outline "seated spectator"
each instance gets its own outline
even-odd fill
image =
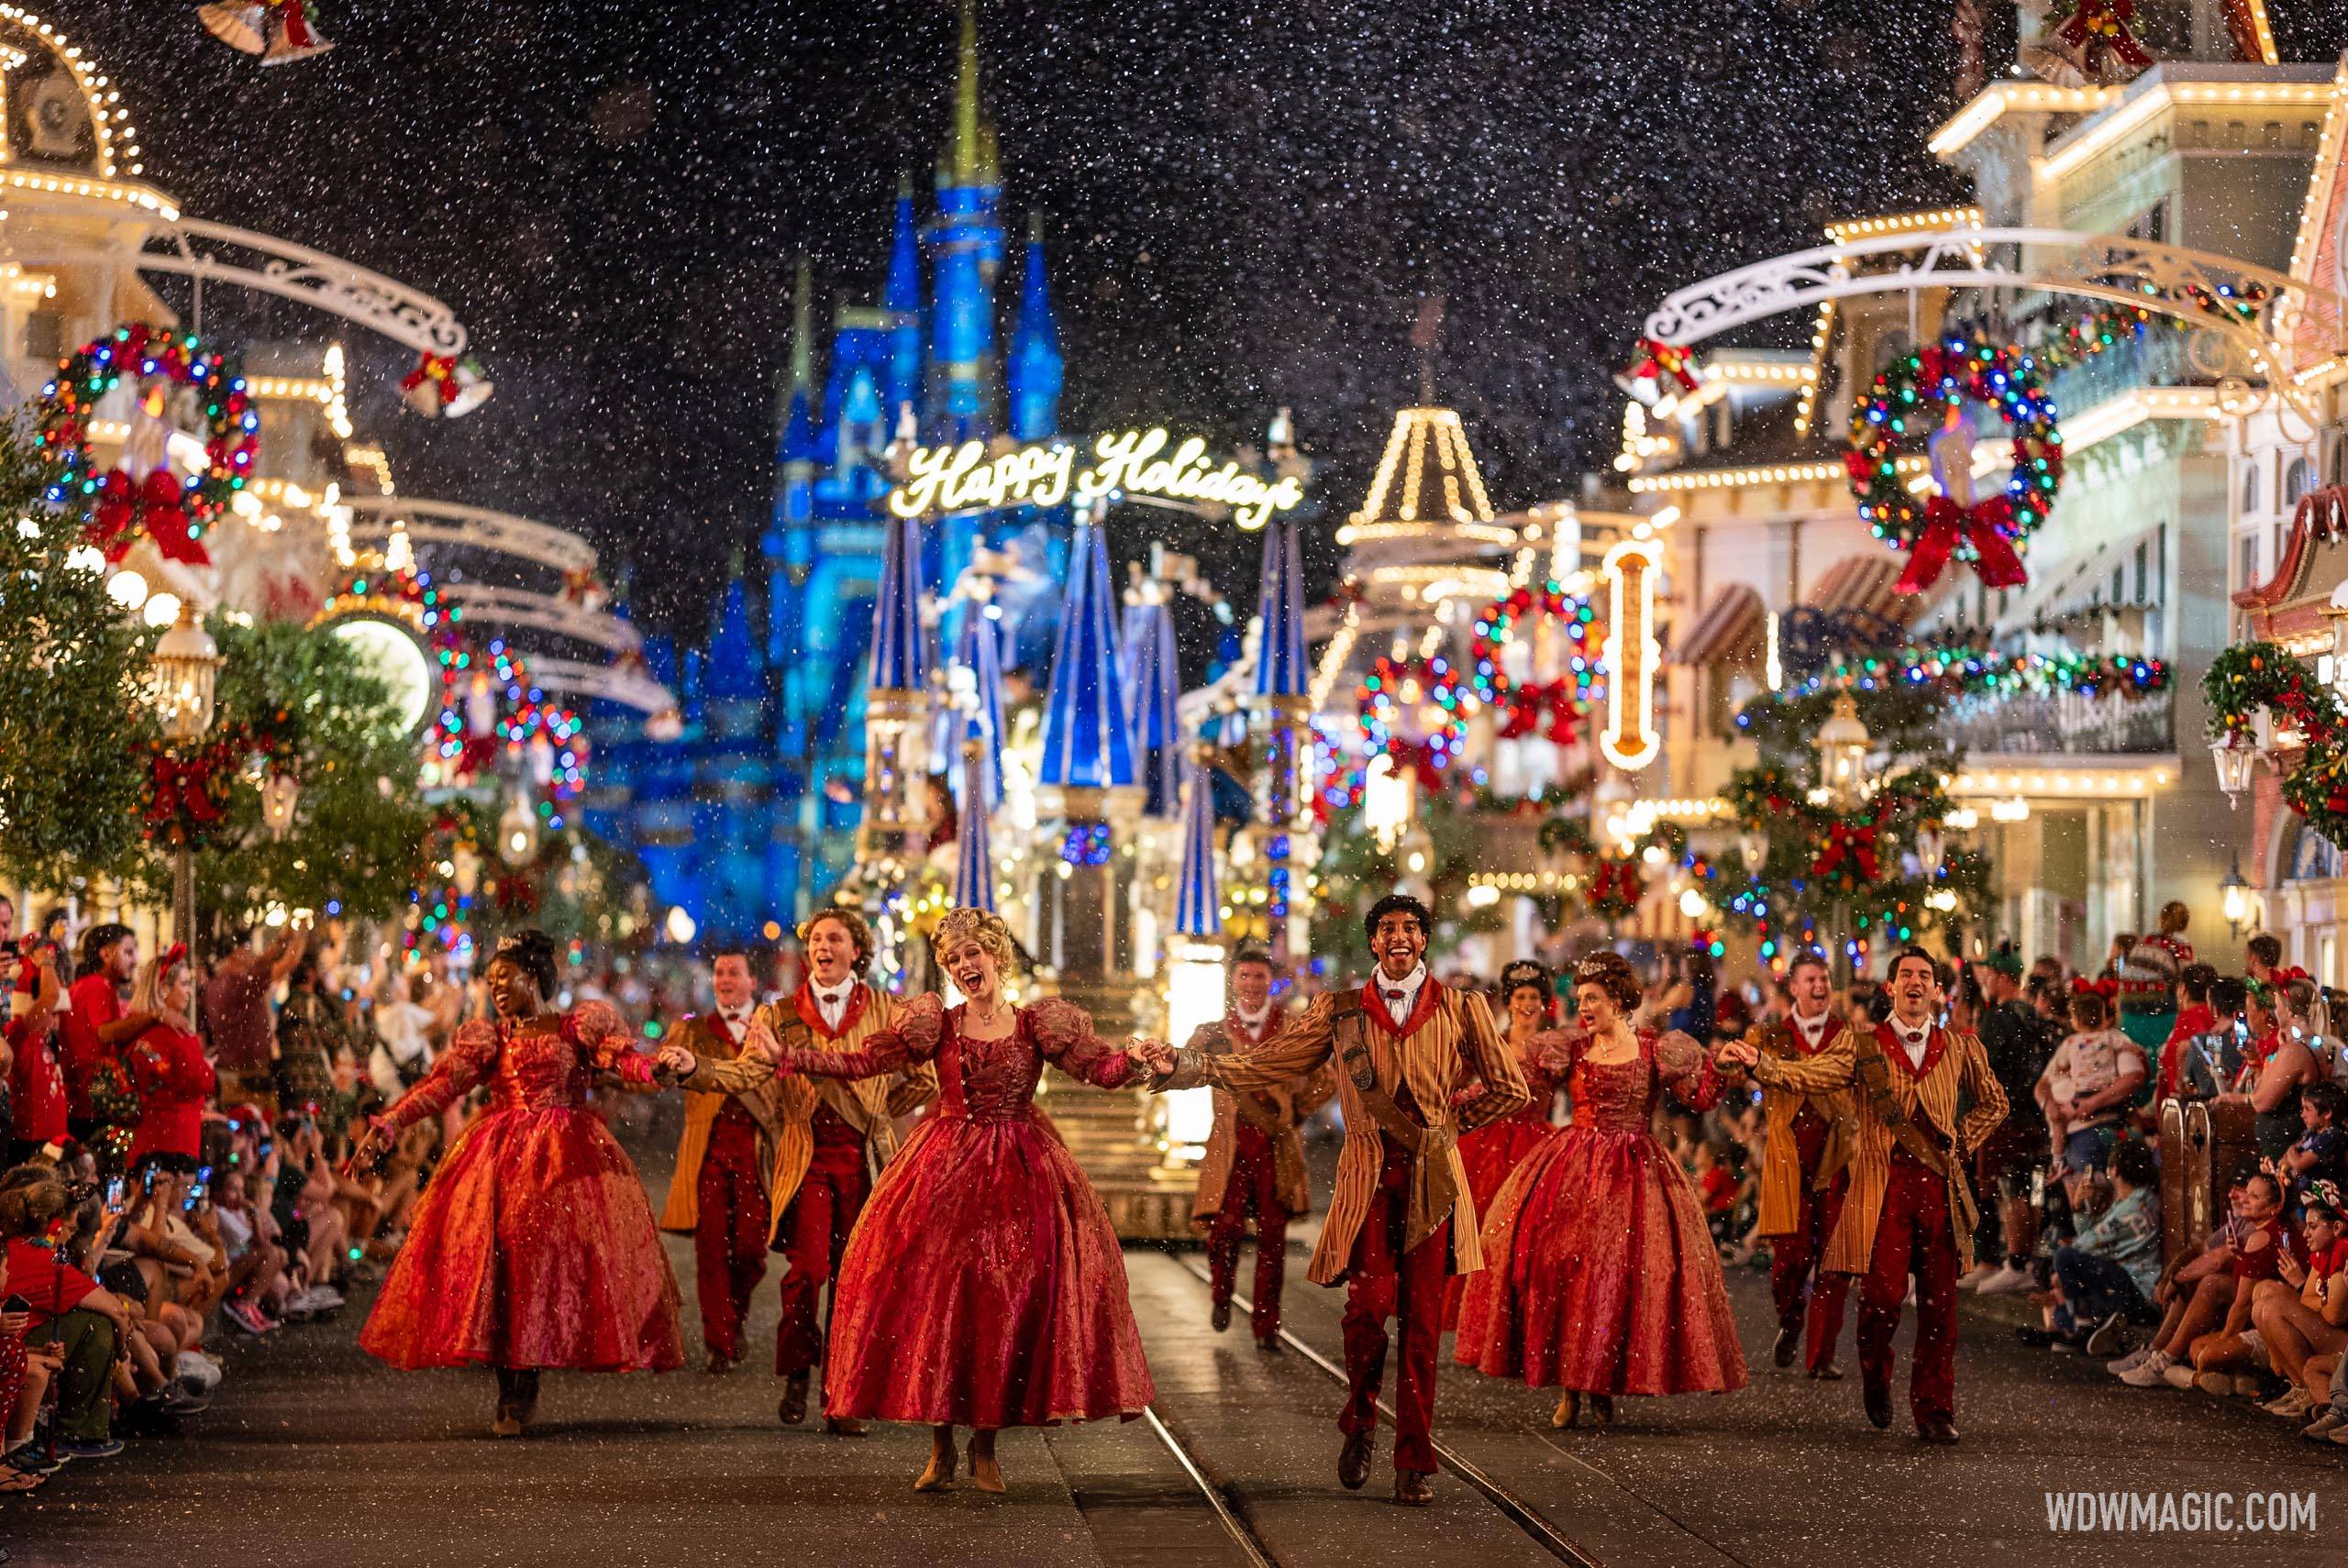
[[[61,1234],[70,1223],[73,1204],[66,1184],[50,1168],[24,1165],[0,1176],[0,1236],[5,1236],[11,1290],[30,1302],[30,1330],[36,1344],[56,1345],[61,1354],[54,1431],[58,1453],[73,1461],[104,1458],[120,1452],[122,1444],[110,1434],[115,1368],[134,1331],[131,1308],[59,1254],[62,1243],[41,1238]]]
[[[2042,1340],[2038,1331],[2024,1331],[2024,1338],[2033,1342],[2066,1342],[2099,1356],[2112,1355],[2129,1321],[2149,1318],[2161,1271],[2161,1217],[2157,1193],[2158,1167],[2150,1147],[2132,1140],[2119,1145],[2110,1158],[2111,1203],[2069,1244],[2057,1248],[2052,1259],[2055,1297]]]
[[[2148,1388],[2163,1385],[2173,1369],[2187,1364],[2187,1353],[2193,1341],[2223,1322],[2236,1291],[2235,1266],[2243,1240],[2254,1225],[2247,1214],[2252,1205],[2248,1182],[2237,1182],[2228,1191],[2229,1219],[2210,1230],[2199,1253],[2170,1260],[2154,1287],[2154,1300],[2165,1312],[2154,1338],[2142,1350],[2110,1364],[2109,1368],[2132,1386]]]
[[[2285,1184],[2287,1208],[2298,1208],[2310,1185],[2327,1180],[2341,1184],[2348,1178],[2348,1129],[2342,1126],[2343,1115],[2348,1115],[2348,1091],[2336,1083],[2321,1082],[2306,1088],[2299,1102],[2303,1133],[2280,1158],[2265,1164]]]
[[[2236,1283],[2222,1323],[2184,1342],[2182,1359],[2163,1374],[2173,1387],[2198,1387],[2210,1394],[2254,1396],[2259,1387],[2255,1373],[2261,1348],[2246,1337],[2257,1284],[2278,1277],[2294,1250],[2293,1239],[2283,1224],[2281,1187],[2268,1172],[2255,1172],[2243,1181],[2243,1233],[2235,1244],[2231,1268]]]
[[[2348,1343],[2348,1282],[2340,1277],[2348,1265],[2348,1229],[2343,1229],[2341,1191],[2329,1180],[2315,1183],[2306,1202],[2303,1227],[2306,1262],[2288,1249],[2277,1253],[2277,1275],[2253,1286],[2251,1318],[2273,1368],[2290,1386],[2263,1408],[2284,1417],[2304,1416],[2319,1403],[2319,1390],[2328,1385],[2330,1365],[2323,1367],[2324,1384],[2310,1384],[2308,1375],[2310,1357],[2337,1355]]]

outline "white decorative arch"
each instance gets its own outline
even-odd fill
[[[476,582],[442,580],[438,585],[445,596],[460,607],[468,622],[528,627],[562,635],[625,655],[641,652],[642,635],[631,623],[600,611],[591,611],[557,594]]]
[[[406,284],[327,254],[268,235],[199,219],[183,217],[152,229],[137,261],[138,269],[238,284],[325,310],[368,327],[418,352],[454,357],[466,348],[470,334],[448,304]],[[238,259],[238,252],[249,253],[253,260]]]
[[[675,708],[676,702],[670,690],[635,664],[603,666],[577,660],[530,656],[526,660],[531,680],[543,690],[611,701],[650,716]]]
[[[2228,258],[2129,237],[2050,229],[1964,226],[1854,239],[1750,264],[1673,293],[1646,320],[1646,336],[1670,345],[1688,346],[1753,320],[1860,294],[1965,287],[2046,290],[2135,305],[2199,326],[2225,348],[2224,363],[2206,367],[2208,373],[2262,382],[2287,398],[2297,398],[2295,332],[2314,300],[2339,307],[2340,298],[2281,273]],[[2255,311],[2245,315],[2207,308],[2199,300],[2241,297],[2253,285],[2267,295]],[[1892,263],[1862,271],[1856,265],[1870,259]]]
[[[598,558],[594,549],[576,535],[554,525],[479,506],[399,495],[345,494],[340,501],[356,513],[350,535],[354,541],[380,542],[389,537],[393,522],[403,522],[412,541],[438,543],[480,548],[556,568],[566,573],[593,571]]]

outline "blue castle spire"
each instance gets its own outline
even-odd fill
[[[934,259],[934,299],[930,325],[928,433],[942,443],[986,436],[993,432],[993,401],[998,393],[993,287],[1001,268],[1005,242],[1000,218],[1001,178],[994,130],[980,115],[975,11],[970,0],[962,0],[954,123],[936,171],[938,216],[929,232]]]
[[[875,689],[918,690],[926,685],[928,662],[920,613],[922,591],[919,540],[912,532],[919,526],[917,521],[890,519],[881,573],[876,594],[870,686]]]
[[[1038,782],[1063,788],[1130,788],[1136,779],[1130,723],[1125,709],[1105,542],[1101,526],[1089,521],[1079,525],[1061,613],[1045,716]]]
[[[1190,758],[1182,759],[1184,780],[1181,816],[1182,831],[1175,928],[1177,934],[1211,939],[1222,934],[1221,902],[1214,860],[1214,820],[1212,782],[1208,770]]]
[[[1260,628],[1255,687],[1256,695],[1267,697],[1302,697],[1310,694],[1312,670],[1307,663],[1303,623],[1304,612],[1300,546],[1295,521],[1276,514],[1265,530],[1258,607]]]
[[[1006,371],[1010,435],[1023,442],[1037,442],[1058,433],[1058,402],[1064,382],[1064,369],[1046,268],[1042,215],[1031,214],[1018,315],[1012,335]]]
[[[1124,611],[1123,631],[1126,677],[1125,701],[1135,725],[1135,740],[1146,791],[1145,813],[1153,817],[1172,818],[1179,805],[1182,737],[1176,707],[1180,689],[1174,625],[1168,609],[1163,602],[1146,602],[1130,605]]]
[[[995,880],[992,871],[990,819],[983,803],[974,807],[967,802],[983,792],[984,747],[975,742],[966,750],[960,769],[962,796],[965,803],[959,814],[955,901],[958,906],[996,911]]]
[[[967,708],[947,714],[950,743],[946,754],[952,756],[962,743],[976,739],[981,747],[979,778],[982,811],[991,811],[1000,804],[1002,790],[1002,746],[1003,694],[1001,651],[1001,629],[983,603],[965,606],[954,662],[967,673],[970,685]],[[970,810],[966,780],[958,772],[955,788],[967,791],[958,798],[963,811]]]
[[[750,624],[747,593],[737,559],[722,598],[718,622],[709,642],[704,679],[705,696],[712,701],[756,702],[765,695],[762,662]]]
[[[894,206],[893,225],[881,304],[890,316],[887,370],[883,389],[887,407],[892,411],[904,404],[918,404],[922,394],[921,326],[922,303],[914,197],[910,177],[901,177]]]

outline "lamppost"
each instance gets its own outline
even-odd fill
[[[1812,739],[1819,756],[1819,790],[1812,794],[1812,801],[1841,813],[1854,810],[1865,794],[1866,759],[1873,739],[1857,715],[1854,698],[1847,690],[1838,692],[1830,715]],[[1855,975],[1855,955],[1840,913],[1836,913],[1833,944],[1840,952],[1844,974]]]
[[[214,722],[216,675],[224,661],[193,608],[183,603],[174,624],[159,638],[150,660],[155,701],[162,734],[174,750],[187,751],[202,742]],[[174,937],[194,950],[195,918],[192,843],[183,837],[174,853]]]
[[[2238,941],[2245,925],[2249,923],[2248,885],[2240,873],[2238,852],[2233,857],[2229,872],[2219,883],[2221,898],[2221,910],[2229,924],[2231,935]]]

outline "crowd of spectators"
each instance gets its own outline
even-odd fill
[[[202,981],[183,948],[145,953],[128,927],[99,922],[79,930],[61,912],[17,940],[14,905],[0,898],[0,952],[8,955],[0,1114],[10,1142],[0,1176],[0,1492],[29,1492],[59,1472],[121,1452],[125,1440],[167,1430],[219,1393],[227,1336],[260,1342],[339,1312],[349,1284],[380,1273],[460,1112],[413,1127],[377,1173],[357,1179],[341,1168],[358,1120],[417,1080],[477,1001],[437,961],[418,966],[379,954],[373,965],[348,963],[339,933],[287,926],[261,940],[242,933],[220,944]]]

